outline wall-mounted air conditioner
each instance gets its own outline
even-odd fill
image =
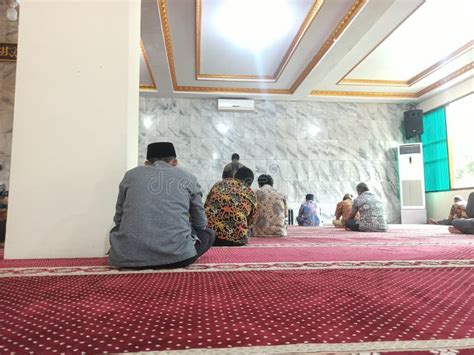
[[[247,112],[251,112],[255,111],[255,105],[254,100],[238,99],[218,99],[218,111],[234,111]]]

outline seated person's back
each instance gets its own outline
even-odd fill
[[[246,167],[241,167],[233,177],[226,178],[216,183],[211,189],[206,199],[205,208],[209,227],[215,231],[216,237],[215,246],[236,246],[248,244],[249,232],[249,227],[254,221],[256,210],[256,197],[255,193],[250,187],[254,179],[253,172]]]
[[[114,220],[116,226],[111,230],[110,237],[111,248],[109,255],[109,261],[111,265],[119,267],[142,267],[172,265],[182,262],[186,264],[192,263],[201,254],[195,244],[198,236],[202,243],[211,245],[213,241],[213,233],[207,229],[207,220],[205,216],[200,188],[195,176],[188,172],[177,167],[169,162],[176,162],[174,148],[171,143],[155,143],[148,146],[147,165],[132,169],[126,173],[120,185]],[[212,240],[205,240],[207,235]]]
[[[239,154],[235,153],[233,153],[231,158],[231,162],[227,164],[224,168],[222,176],[223,179],[227,177],[234,177],[236,173],[240,168],[244,166],[241,162],[240,164],[240,158]]]
[[[253,236],[287,236],[287,228],[285,224],[285,219],[287,215],[287,197],[273,188],[273,178],[269,175],[261,175],[258,179],[259,188],[256,192],[257,198],[257,212],[254,225],[252,226]]]
[[[314,200],[314,194],[307,194],[305,202],[301,204],[298,215],[296,219],[299,226],[319,226],[320,222],[318,211],[318,207]]]
[[[352,213],[352,203],[353,205],[352,198],[353,196],[350,194],[345,194],[342,201],[339,202],[336,207],[335,216],[335,220],[333,220],[333,224],[337,227],[345,227],[346,221],[348,221],[349,220]],[[360,218],[357,214],[356,219]]]
[[[357,185],[358,197],[353,202],[353,207],[351,216],[351,220],[347,224],[350,229],[362,231],[376,232],[378,231],[382,232],[387,231],[387,225],[385,217],[385,213],[383,204],[379,198],[377,197],[370,191],[365,183],[361,183]],[[355,226],[352,222],[357,212],[361,215],[359,221],[355,221]]]

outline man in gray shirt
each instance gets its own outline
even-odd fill
[[[177,166],[176,153],[172,143],[161,142],[149,144],[147,151],[147,159],[145,166],[137,167],[128,171],[120,184],[114,219],[115,226],[110,233],[110,244],[109,261],[110,265],[118,267],[156,267],[165,268],[184,267],[191,264],[211,247],[215,240],[214,232],[208,228],[202,200],[202,194],[196,177],[190,173]]]

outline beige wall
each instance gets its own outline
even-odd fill
[[[11,158],[11,149],[14,103],[16,62],[0,62],[0,164],[1,168],[0,173],[0,184],[4,184],[9,185],[10,166]],[[0,42],[5,43],[17,43],[18,33],[18,21],[13,22],[6,19],[7,6],[0,0]]]
[[[137,146],[139,78],[140,0],[119,1],[23,0],[21,6],[13,144],[10,195],[5,258],[102,257],[106,251],[108,230],[111,226],[119,183],[127,167],[137,165]]]

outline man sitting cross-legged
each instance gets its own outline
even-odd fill
[[[335,219],[333,221],[334,226],[337,228],[344,228],[347,220],[349,220],[352,213],[352,195],[347,193],[343,196],[343,200],[338,203],[336,207],[335,215]],[[355,217],[356,220],[360,219],[358,213]]]
[[[451,228],[450,226],[448,230],[452,233],[474,234],[474,192],[471,192],[469,196],[466,208],[466,212],[467,218],[463,218],[453,219]]]
[[[467,214],[466,213],[466,201],[464,201],[463,197],[459,195],[455,195],[454,198],[453,204],[451,207],[449,215],[447,219],[438,220],[434,220],[433,218],[429,218],[428,223],[431,224],[452,225],[453,220],[455,219],[464,218],[468,218]]]
[[[262,237],[267,236],[287,236],[287,227],[285,224],[285,219],[288,213],[287,201],[287,197],[283,194],[277,191],[273,186],[273,179],[270,175],[262,174],[258,178],[259,189],[256,190],[257,200],[257,213],[254,224],[252,227],[253,235]]]
[[[368,188],[365,183],[359,183],[356,188],[358,196],[353,202],[352,213],[349,220],[346,223],[346,229],[355,231],[374,232],[383,232],[387,231],[387,226],[383,204]],[[360,215],[359,221],[354,219],[357,213],[358,211]]]
[[[240,167],[233,178],[231,175],[225,176],[223,180],[216,183],[211,189],[206,199],[205,208],[206,214],[209,221],[209,227],[215,231],[216,235],[215,246],[242,246],[248,243],[250,234],[249,227],[253,223],[255,216],[257,203],[255,193],[250,187],[254,178],[253,172],[248,167]]]
[[[184,267],[194,262],[213,245],[215,237],[213,231],[207,228],[207,221],[204,211],[200,187],[195,176],[188,172],[177,167],[176,153],[172,143],[162,142],[148,145],[146,166],[137,167],[127,172],[120,184],[114,220],[115,226],[110,233],[110,243],[109,262],[112,266],[121,267],[150,267],[165,268]]]

